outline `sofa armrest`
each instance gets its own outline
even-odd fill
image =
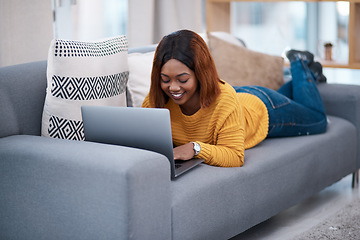
[[[33,136],[17,135],[0,139],[0,239],[171,239],[170,168],[167,158],[160,154],[143,150],[118,146],[86,142],[64,140]]]
[[[318,88],[323,100],[327,114],[340,117],[345,119],[349,121],[354,124],[357,129],[357,145],[360,150],[360,86],[356,85],[338,84],[328,84],[324,83],[318,85]],[[357,156],[357,167],[360,168],[360,154],[358,151]]]

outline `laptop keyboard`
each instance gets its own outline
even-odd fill
[[[175,169],[180,168],[182,166],[183,162],[184,161],[179,160],[175,160]]]

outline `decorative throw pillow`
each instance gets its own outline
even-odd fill
[[[210,33],[208,36],[210,51],[214,60],[220,78],[227,82],[233,86],[256,85],[270,88],[276,90],[282,86],[284,82],[283,75],[283,67],[284,59],[279,56],[275,56],[253,51],[241,46],[230,43],[219,38]]]
[[[126,95],[125,91],[129,73],[127,57],[128,43],[125,35],[112,38],[90,42],[62,40],[53,40],[50,46],[48,58],[47,75],[47,85],[46,96],[42,120],[42,135],[50,137],[75,140],[84,140],[83,127],[81,113],[81,105],[90,105],[126,106]]]
[[[154,56],[155,52],[153,51],[146,53],[132,53],[128,55],[129,71],[129,78],[127,87],[128,89],[130,99],[127,101],[131,102],[133,107],[141,107],[144,100],[148,93],[149,93],[151,80],[151,74]]]

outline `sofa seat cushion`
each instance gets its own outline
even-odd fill
[[[203,164],[172,182],[172,217],[173,239],[206,239],[227,239],[259,223],[296,204],[350,173],[356,169],[356,129],[349,121],[336,117],[329,117],[328,131],[324,134],[296,137],[267,139],[257,146],[245,151],[245,165],[240,168],[218,168]]]

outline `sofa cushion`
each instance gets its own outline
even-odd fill
[[[149,91],[150,87],[152,66],[155,51],[145,53],[132,53],[128,55],[129,71],[129,78],[127,88],[129,93],[129,97],[128,102],[132,102],[131,106],[136,107],[141,107],[142,104]]]
[[[245,151],[245,162],[243,167],[235,168],[220,168],[203,164],[172,182],[172,193],[173,239],[229,239],[235,235],[275,215],[285,209],[295,205],[352,172],[356,167],[356,129],[353,124],[341,118],[329,116],[330,121],[327,132],[323,134],[295,137],[267,139],[254,148]],[[186,221],[186,219],[197,219],[194,221]]]
[[[42,124],[42,135],[50,137],[77,140],[83,140],[84,136],[81,113],[81,105],[95,105],[126,106],[126,95],[125,90],[129,73],[127,58],[128,43],[125,35],[112,38],[90,42],[59,40],[53,40],[50,46],[48,58],[47,75],[47,91],[43,113]]]
[[[284,84],[283,69],[283,64],[284,60],[282,57],[270,55],[250,50],[243,46],[233,44],[232,42],[226,41],[210,33],[208,36],[209,46],[212,55],[220,78],[221,78],[233,86],[255,85],[267,87],[276,90]]]
[[[39,62],[32,62],[23,64],[4,67],[0,69],[0,137],[19,134],[34,135],[41,135],[41,119],[45,97],[46,79],[46,61],[41,61]]]
[[[215,32],[205,33],[201,33],[200,35],[205,41],[208,46],[209,46],[209,41],[213,38],[211,37],[215,37],[220,40],[223,41],[227,42],[236,46],[246,47],[246,45],[244,41],[242,39],[238,38],[232,34],[228,33],[229,32],[216,31]],[[212,35],[211,36],[209,39],[208,35]]]

